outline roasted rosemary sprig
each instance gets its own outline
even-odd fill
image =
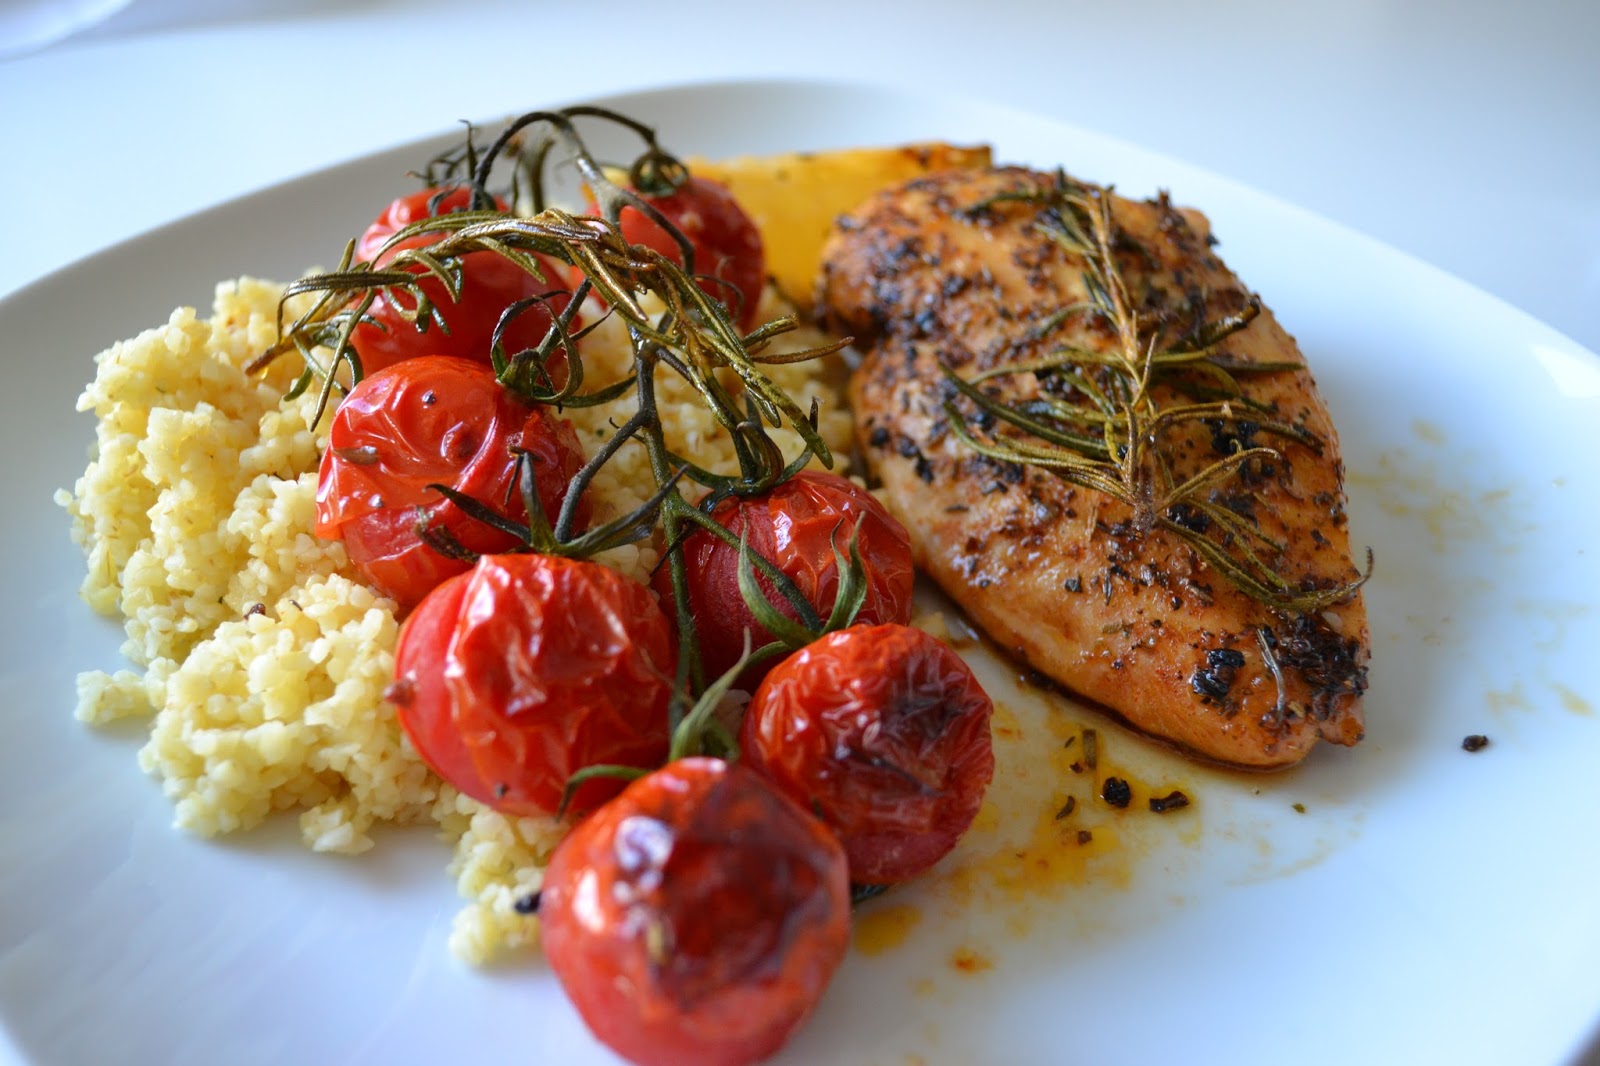
[[[1036,204],[1038,230],[1080,261],[1087,299],[1048,318],[1030,338],[1043,341],[1070,320],[1099,323],[1110,340],[1102,349],[1060,344],[1040,358],[1009,362],[964,379],[948,366],[943,369],[956,394],[976,407],[981,417],[970,419],[953,396],[944,406],[954,435],[974,450],[998,460],[1046,468],[1065,480],[1112,497],[1128,507],[1135,533],[1161,529],[1183,540],[1241,591],[1271,608],[1294,613],[1315,612],[1352,597],[1366,578],[1309,590],[1280,576],[1274,564],[1286,547],[1219,500],[1218,490],[1284,458],[1274,447],[1239,443],[1259,432],[1319,451],[1324,443],[1306,428],[1277,419],[1271,410],[1244,395],[1239,376],[1302,371],[1299,363],[1247,363],[1230,360],[1217,346],[1260,314],[1259,302],[1251,295],[1238,312],[1192,326],[1175,338],[1157,322],[1143,321],[1116,257],[1118,242],[1110,189],[1076,181],[1059,172],[1047,187],[999,196],[968,209],[971,214],[1005,201]],[[1175,473],[1166,446],[1169,434],[1197,423],[1237,429],[1229,454],[1182,478]],[[985,384],[1022,374],[1034,375],[1040,386],[1036,393],[1018,401]]]
[[[496,254],[551,287],[539,296],[507,308],[494,333],[490,356],[501,382],[530,402],[569,408],[606,403],[634,394],[637,406],[572,479],[560,514],[539,514],[533,464],[523,463],[521,491],[528,504],[529,524],[522,528],[480,503],[451,497],[470,514],[517,535],[535,550],[588,554],[659,533],[668,550],[679,630],[680,693],[671,711],[674,727],[713,679],[702,677],[681,551],[671,550],[696,525],[726,539],[733,536],[709,515],[727,496],[762,493],[802,469],[812,458],[831,468],[834,459],[818,430],[818,410],[803,410],[761,367],[815,358],[837,351],[842,343],[778,355],[765,352],[770,342],[799,324],[789,316],[741,334],[725,307],[697,284],[690,241],[634,190],[668,192],[688,176],[684,166],[660,147],[651,128],[605,109],[587,107],[527,114],[513,121],[480,153],[471,142],[436,157],[422,176],[431,185],[469,185],[474,209],[431,217],[397,231],[372,261],[356,262],[352,240],[335,271],[307,276],[287,286],[280,308],[279,341],[251,364],[254,370],[295,351],[305,364],[295,392],[320,379],[318,418],[335,390],[354,386],[363,372],[350,336],[380,296],[406,311],[406,319],[419,331],[448,328],[420,283],[433,278],[453,300],[460,300],[466,255]],[[656,400],[658,368],[676,374],[693,387],[733,446],[738,474],[717,474],[670,449]],[[579,499],[601,467],[632,441],[646,448],[657,491],[639,509],[584,534],[574,528]],[[577,311],[592,290],[626,323],[633,352],[632,373],[620,381],[586,392],[582,341],[595,324],[575,329]],[[630,188],[612,181],[612,170],[592,155],[576,127],[576,118],[619,123],[643,140],[644,150],[625,171]],[[537,345],[517,352],[504,349],[507,324],[532,304],[558,296],[570,298]],[[623,206],[648,214],[680,244],[683,265],[623,238],[617,224]],[[548,187],[556,164],[572,166],[600,207],[600,217],[579,216],[549,205]],[[743,558],[795,611],[804,627],[823,628],[815,609],[771,560],[746,549]],[[510,201],[530,204],[532,215],[498,211],[488,185],[503,162],[513,171]],[[788,462],[767,430],[787,424],[805,447]],[[547,274],[549,261],[576,268],[581,279],[571,292]],[[300,296],[311,300],[291,322],[284,309]],[[453,546],[441,540],[435,547],[449,555]],[[685,495],[687,483],[705,490]]]

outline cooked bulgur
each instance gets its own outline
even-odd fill
[[[534,890],[561,829],[552,819],[506,818],[453,791],[422,765],[384,700],[398,627],[392,604],[363,586],[350,569],[342,545],[312,536],[316,475],[325,426],[309,426],[316,392],[283,399],[299,368],[286,358],[257,378],[246,377],[241,367],[275,340],[280,286],[246,278],[218,286],[211,319],[181,308],[163,325],[99,354],[97,375],[78,403],[99,420],[89,466],[72,491],[58,493],[89,562],[82,595],[95,610],[125,619],[127,659],[142,669],[81,675],[77,715],[90,723],[148,715],[152,731],[138,758],[174,802],[177,826],[202,836],[248,829],[276,811],[298,810],[303,841],[313,850],[353,854],[372,848],[375,823],[436,823],[456,850],[449,868],[468,904],[457,917],[451,948],[474,963],[533,939],[537,921],[516,911],[516,903]],[[676,449],[713,469],[732,470],[732,451],[693,393],[664,373],[657,394]],[[840,455],[846,450],[850,422],[834,383],[813,364],[771,368],[772,376],[807,408],[813,395],[821,401],[823,435]],[[643,449],[629,446],[610,463],[593,485],[598,511],[630,509],[654,490]],[[625,373],[629,354],[620,323],[608,323],[585,343],[586,368],[596,385]],[[626,416],[627,401],[569,413],[590,447]],[[611,552],[601,560],[641,579],[656,559],[645,544]],[[782,430],[774,436],[794,455],[798,439]],[[802,334],[795,345],[818,344],[816,334]]]

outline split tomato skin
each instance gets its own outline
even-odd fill
[[[766,276],[764,248],[758,227],[723,184],[691,175],[676,191],[662,196],[640,195],[683,233],[694,249],[694,271],[703,290],[730,309],[730,316],[741,329],[749,330],[755,321]],[[682,266],[684,257],[678,244],[664,228],[637,209],[624,207],[618,217],[622,236],[632,244],[645,245]]]
[[[431,356],[400,363],[363,379],[336,409],[319,472],[314,533],[326,539],[343,539],[352,562],[368,582],[407,611],[446,578],[470,569],[471,563],[444,555],[423,540],[418,527],[440,530],[468,550],[486,554],[506,551],[518,545],[514,536],[471,517],[428,485],[444,484],[521,524],[528,520],[517,478],[517,452],[532,456],[541,506],[552,519],[563,503],[571,477],[584,465],[583,453],[572,425],[544,408],[525,406],[497,382],[488,366],[456,357]]]
[[[834,547],[848,559],[850,539],[855,535],[867,578],[866,596],[855,622],[859,624],[905,623],[910,620],[915,573],[909,536],[904,528],[871,494],[840,475],[806,469],[761,496],[727,499],[711,515],[735,536],[746,535],[750,550],[766,557],[791,580],[824,621],[829,616],[837,594],[841,575]],[[735,665],[743,653],[747,630],[754,649],[772,641],[772,634],[758,622],[741,594],[738,579],[739,549],[702,529],[686,537],[682,546],[690,601],[703,668],[708,678],[719,676]],[[765,578],[757,582],[775,608],[793,620],[799,615]],[[656,587],[666,601],[672,596],[670,574],[665,566],[656,573]],[[756,665],[741,675],[741,683],[752,689],[768,667]]]
[[[745,760],[788,796],[804,802],[842,839],[854,881],[865,884],[896,884],[923,873],[951,850],[975,818],[995,768],[990,731],[993,704],[961,657],[938,640],[911,626],[851,627],[829,634],[776,665],[753,696],[741,726],[740,743]]]
[[[455,718],[482,778],[495,784],[496,808],[513,813],[556,812],[570,776],[589,765],[610,764],[647,768],[661,764],[668,747],[668,706],[675,682],[676,654],[671,625],[651,589],[599,563],[538,555],[512,555],[479,559],[463,601],[461,622],[453,636],[443,672],[453,698]],[[599,777],[580,786],[569,801],[573,811],[589,810],[621,789],[620,780]]]
[[[457,789],[511,816],[556,813],[569,778],[587,765],[616,764],[647,770],[664,761],[668,746],[668,705],[675,682],[676,656],[671,625],[651,589],[601,564],[538,554],[483,555],[468,574],[434,590],[401,632],[392,697],[402,726],[430,766]],[[571,810],[589,810],[620,790],[622,781],[599,777],[580,786],[570,800]]]
[[[552,857],[540,895],[541,940],[552,968],[589,1028],[600,1041],[637,1066],[742,1066],[773,1055],[810,1014],[848,949],[849,889],[845,853],[823,824],[744,766],[706,757],[679,760],[637,781],[573,830]]]
[[[461,256],[461,298],[453,301],[443,283],[430,275],[417,283],[448,328],[441,329],[436,321],[420,332],[406,316],[417,309],[416,297],[398,290],[380,290],[366,312],[367,319],[352,330],[351,341],[366,376],[408,359],[434,354],[453,355],[492,365],[491,349],[494,331],[505,309],[523,300],[547,294],[546,303],[535,303],[514,317],[502,334],[503,352],[509,357],[539,344],[571,299],[564,286],[566,267],[552,258],[537,255],[542,281],[493,251],[477,251]],[[407,224],[468,209],[471,191],[464,187],[449,189],[430,188],[393,201],[357,241],[357,258],[382,265],[402,249],[430,246],[446,234],[420,233],[382,251],[385,242]],[[565,354],[558,351],[547,364],[556,383],[564,376]],[[575,317],[570,327],[575,331],[582,322]],[[505,211],[505,204],[497,199],[495,209]],[[424,274],[422,267],[412,267],[410,272]]]

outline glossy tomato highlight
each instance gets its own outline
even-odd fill
[[[750,770],[711,758],[682,759],[639,780],[573,830],[552,856],[540,895],[541,938],[552,969],[596,1038],[637,1066],[742,1066],[774,1054],[810,1014],[844,955],[848,944],[849,893],[845,855],[826,827]]]
[[[834,546],[848,558],[850,539],[856,536],[867,579],[866,597],[856,620],[859,624],[907,623],[911,613],[914,572],[909,536],[902,525],[867,491],[835,473],[805,470],[761,496],[728,499],[711,516],[735,536],[747,535],[750,549],[765,556],[790,579],[823,620],[833,608],[840,577]],[[696,530],[682,544],[691,608],[706,678],[717,677],[737,663],[743,652],[747,629],[754,649],[773,640],[769,631],[759,624],[741,594],[738,581],[739,550],[704,530]],[[762,577],[758,582],[772,604],[785,616],[798,619],[797,611]],[[656,588],[668,602],[672,594],[670,572],[663,566],[656,574]],[[754,666],[740,680],[752,687],[768,667]]]
[[[954,847],[977,813],[994,768],[990,727],[993,705],[965,662],[952,650],[923,631],[904,625],[857,626],[829,634],[787,658],[768,674],[747,708],[739,739],[744,759],[786,794],[805,803],[840,836],[848,855],[852,880],[866,885],[902,882],[928,869]]]
[[[428,485],[442,483],[521,524],[528,519],[517,483],[516,456],[523,451],[532,457],[542,507],[552,520],[564,501],[569,480],[583,465],[583,453],[571,424],[546,409],[524,405],[498,383],[488,366],[455,357],[432,356],[400,363],[363,379],[335,411],[320,469],[314,532],[323,539],[343,539],[352,562],[372,585],[407,610],[444,579],[467,570],[472,563],[447,556],[425,542],[418,528],[440,530],[463,548],[476,553],[503,552],[518,545],[514,536],[471,517]]]
[[[589,765],[612,764],[649,769],[665,760],[668,742],[668,705],[675,681],[676,658],[670,624],[650,589],[598,563],[534,554],[482,556],[468,575],[440,587],[420,606],[401,632],[393,697],[403,727],[434,770],[461,791],[505,813],[517,815],[555,813],[570,776]],[[581,785],[571,800],[574,811],[590,808],[619,791],[622,782],[604,777]],[[455,604],[453,624],[447,606],[434,607],[436,598]]]
[[[461,605],[471,574],[461,573],[445,581],[423,600],[402,625],[396,648],[395,679],[384,695],[396,709],[398,720],[421,757],[436,774],[469,797],[485,804],[494,803],[494,789],[480,776],[453,717],[447,710],[451,702],[441,666],[442,656],[460,619]]]

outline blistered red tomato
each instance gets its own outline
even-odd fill
[[[536,554],[480,557],[470,573],[436,589],[401,630],[391,700],[412,743],[440,776],[468,795],[514,816],[557,811],[569,779],[579,770],[598,763],[650,769],[664,760],[668,745],[668,704],[675,681],[676,660],[671,625],[650,589],[601,564]],[[622,788],[615,778],[596,778],[580,786],[571,797],[571,809],[583,810],[599,804]]]
[[[950,851],[974,819],[993,773],[990,700],[963,660],[943,643],[909,626],[888,625],[840,629],[790,656],[769,672],[748,707],[739,738],[744,759],[785,793],[804,802],[839,835],[848,854],[852,879],[863,884],[895,884],[922,873]]]
[[[441,661],[460,618],[462,601],[471,575],[463,572],[441,583],[404,621],[396,648],[395,681],[385,694],[396,709],[398,719],[424,762],[459,791],[485,804],[494,802],[493,786],[481,778],[452,715],[439,709],[451,706]]]
[[[506,357],[537,346],[550,330],[553,320],[571,301],[565,290],[566,266],[546,257],[536,256],[544,276],[542,281],[494,252],[480,250],[461,257],[461,299],[453,301],[443,283],[429,275],[418,283],[448,328],[432,323],[422,332],[404,316],[418,308],[416,298],[401,290],[380,291],[366,313],[374,321],[358,323],[350,338],[366,375],[404,360],[430,354],[456,355],[490,365],[493,334],[503,313],[517,302],[548,294],[547,302],[533,304],[510,320],[501,338]],[[357,258],[372,259],[395,232],[411,223],[467,209],[470,204],[470,190],[460,189],[426,189],[394,201],[369,227],[357,243]],[[444,235],[422,233],[397,243],[380,257],[380,265],[403,248],[427,246]],[[564,355],[559,353],[547,364],[557,384],[563,373]],[[570,327],[575,330],[581,322],[576,317]],[[496,201],[496,209],[505,210],[504,202]]]
[[[574,829],[556,851],[546,872],[540,898],[541,939],[552,969],[597,1039],[637,1066],[743,1066],[774,1054],[811,1012],[847,951],[849,892],[844,853],[827,828],[748,769],[711,758],[682,759],[641,779]]]
[[[702,277],[701,288],[731,310],[734,321],[745,330],[755,322],[766,273],[764,250],[759,229],[726,187],[712,180],[692,176],[675,191],[667,195],[643,197],[685,235],[694,250],[694,273]],[[645,245],[682,265],[684,257],[677,243],[662,226],[634,208],[623,208],[618,219],[623,237],[631,243]]]
[[[866,576],[866,596],[856,620],[859,625],[909,621],[914,571],[908,532],[871,494],[839,475],[821,471],[803,471],[762,496],[727,499],[711,516],[737,537],[745,533],[750,550],[766,557],[792,581],[822,620],[832,611],[840,579],[835,547],[848,558],[850,539],[855,535]],[[718,676],[735,665],[743,652],[747,630],[754,649],[774,639],[765,627],[760,625],[741,594],[738,579],[739,549],[700,529],[685,539],[682,549],[702,665],[708,678]],[[798,612],[762,577],[759,584],[780,613],[797,620]],[[665,566],[656,573],[656,587],[665,599],[671,598],[670,574]],[[767,667],[758,665],[742,676],[742,683],[752,687]]]
[[[319,474],[315,531],[319,537],[343,539],[352,561],[371,584],[406,610],[447,577],[466,571],[472,563],[445,555],[424,540],[420,529],[435,530],[471,552],[494,553],[516,547],[516,537],[468,515],[428,485],[442,483],[521,524],[528,518],[517,482],[517,454],[526,452],[532,459],[542,507],[552,520],[562,505],[571,476],[583,465],[583,454],[571,424],[544,408],[525,406],[499,384],[488,366],[456,357],[434,356],[409,360],[362,379],[336,410]]]

